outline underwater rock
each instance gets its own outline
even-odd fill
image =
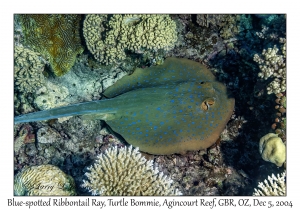
[[[50,127],[49,126],[45,126],[45,127],[40,128],[37,133],[37,138],[39,143],[53,143],[60,140],[61,138],[60,134],[56,131]]]
[[[126,141],[134,146],[138,146],[141,150],[153,154],[162,154],[183,153],[189,150],[195,150],[204,149],[212,145],[217,139],[224,128],[231,115],[234,105],[234,99],[228,96],[224,85],[216,81],[212,73],[203,66],[196,62],[185,59],[172,58],[168,58],[163,65],[153,67],[146,69],[137,69],[132,75],[124,77],[104,92],[104,95],[111,98],[121,95],[131,98],[131,103],[135,103],[135,107],[133,108],[123,104],[124,108],[117,113],[124,117],[118,118],[111,118],[107,117],[106,121],[111,128],[122,136]]]
[[[117,73],[114,77],[110,77],[106,78],[102,81],[102,86],[104,90],[111,86],[124,76],[126,75],[126,73],[121,71],[122,72]]]
[[[43,75],[42,73],[44,69],[45,64],[43,62],[40,58],[40,54],[25,48],[19,46],[15,46],[14,51],[14,78],[15,88],[21,92],[28,92],[33,93],[37,90],[36,89],[44,85],[45,80]]]

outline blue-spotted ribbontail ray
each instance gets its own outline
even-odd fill
[[[196,62],[187,59],[173,58],[167,58],[163,65],[156,66],[144,69],[136,69],[133,74],[122,78],[104,92],[104,94],[108,99],[77,104],[23,115],[15,117],[15,123],[38,121],[69,116],[81,115],[88,119],[102,119],[111,127],[113,131],[119,134],[130,144],[138,148],[142,151],[153,154],[163,154],[184,153],[191,150],[193,151],[207,148],[215,143],[228,121],[234,109],[234,99],[229,97],[225,86],[216,80],[212,73],[204,66]]]

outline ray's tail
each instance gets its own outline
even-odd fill
[[[40,121],[54,119],[58,118],[71,116],[86,115],[91,115],[95,114],[96,115],[108,113],[112,113],[116,111],[116,109],[111,106],[111,99],[107,99],[105,100],[86,102],[78,104],[61,107],[56,108],[42,111],[21,115],[14,118],[14,122],[15,124],[28,122]]]

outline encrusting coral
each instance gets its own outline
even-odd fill
[[[153,161],[147,161],[138,150],[138,148],[133,149],[131,146],[119,149],[116,147],[108,149],[105,154],[100,154],[94,165],[88,168],[89,172],[85,173],[89,181],[83,180],[82,186],[86,188],[94,195],[102,195],[106,196],[110,195],[129,196],[138,196],[145,195],[152,196],[175,195],[182,195],[172,184],[172,180],[163,175],[163,173],[159,173],[157,169],[153,165]]]
[[[283,54],[278,54],[279,50],[275,44],[273,48],[264,49],[262,52],[262,55],[255,54],[253,60],[259,64],[259,67],[261,71],[258,75],[259,77],[264,79],[266,80],[271,77],[275,79],[268,85],[267,90],[268,94],[275,93],[275,94],[286,91],[286,40],[283,38],[281,38],[280,41],[283,44],[281,48],[281,53]]]
[[[26,43],[36,51],[42,54],[49,61],[52,68],[56,76],[60,76],[64,74],[69,71],[74,64],[77,54],[80,54],[84,51],[81,45],[80,34],[80,25],[81,15],[66,14],[68,15],[60,14],[24,14],[20,16],[20,20],[22,24],[22,27],[26,42]]]
[[[108,15],[104,15],[88,14],[84,20],[83,33],[87,46],[90,51],[98,61],[107,65],[117,63],[125,59],[126,55],[125,51],[127,50],[138,53],[141,53],[145,51],[155,52],[160,49],[167,50],[173,48],[177,38],[176,25],[169,15],[145,15],[147,14],[139,15],[140,14],[113,15],[109,19]]]
[[[14,178],[14,195],[35,196],[49,196],[53,195],[60,196],[65,196],[76,195],[75,187],[75,183],[72,177],[66,174],[57,167],[52,165],[41,165],[39,166],[32,166],[23,168]]]
[[[32,92],[36,91],[38,87],[41,87],[44,83],[44,77],[42,73],[44,69],[44,65],[45,65],[39,57],[41,55],[35,52],[20,46],[15,46],[14,51],[14,70],[15,88],[21,92]]]
[[[281,138],[277,136],[279,135],[278,134],[270,133],[261,138],[259,144],[259,150],[262,157],[265,161],[268,161],[273,163],[280,167],[282,166],[286,159],[286,147]]]
[[[286,172],[281,173],[283,174],[277,174],[277,178],[273,173],[271,177],[269,176],[268,175],[268,180],[264,180],[264,182],[259,182],[258,186],[261,190],[255,188],[254,191],[253,196],[285,196],[286,194],[286,184],[285,180],[286,176]]]

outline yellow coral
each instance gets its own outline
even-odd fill
[[[14,195],[37,196],[49,196],[54,195],[61,196],[76,195],[74,179],[71,176],[67,175],[57,167],[52,165],[41,165],[39,166],[34,166],[23,168],[22,171],[17,174],[14,179]]]
[[[201,26],[209,27],[214,28],[220,30],[220,36],[225,39],[229,39],[233,37],[238,34],[240,30],[239,26],[240,18],[241,15],[218,14],[217,14],[198,14],[196,17],[196,22]]]
[[[285,162],[286,158],[286,147],[284,143],[282,141],[280,137],[278,137],[278,135],[273,133],[269,133],[261,138],[259,143],[259,147],[260,153],[265,161],[268,161],[273,163],[280,167]]]
[[[23,92],[34,92],[37,88],[42,86],[44,83],[44,77],[42,73],[44,69],[44,64],[39,57],[41,55],[40,54],[25,48],[19,46],[15,46],[14,51],[14,74],[15,88],[20,91]]]
[[[75,62],[76,55],[82,53],[83,49],[81,45],[80,35],[79,33],[81,16],[68,14],[69,15],[57,14],[23,14],[25,15],[20,15],[20,19],[27,44],[28,44],[36,51],[42,54],[45,58],[49,59],[50,64],[56,76],[60,76],[68,72]]]
[[[155,52],[160,49],[168,50],[174,47],[174,45],[177,39],[176,26],[175,22],[167,15],[137,15],[139,14],[114,15],[110,18],[106,15],[99,15],[91,14],[86,16],[84,23],[83,32],[88,48],[97,60],[107,65],[119,62],[125,59],[126,55],[125,51],[129,50],[133,52],[139,52],[145,50],[149,50]]]
[[[84,180],[82,186],[88,189],[94,195],[105,195],[134,196],[147,195],[151,196],[160,195],[180,195],[181,193],[172,185],[172,181],[161,173],[160,174],[156,168],[153,168],[153,161],[147,161],[138,150],[138,148],[134,149],[130,146],[119,149],[116,147],[108,149],[106,154],[100,154],[94,165],[87,169],[91,171],[85,174],[89,181]]]

